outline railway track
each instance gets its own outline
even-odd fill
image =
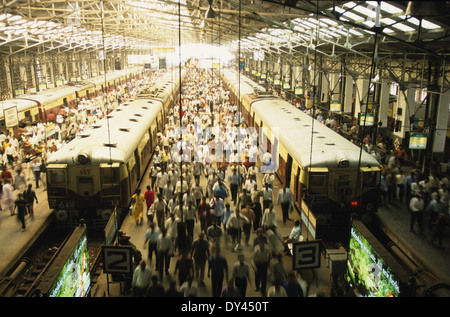
[[[70,236],[71,232],[61,232],[55,233],[51,226],[36,240],[36,242],[30,246],[24,256],[18,260],[7,276],[0,278],[0,297],[35,297],[40,295],[35,292],[35,287],[44,273],[52,263],[58,254],[60,249]],[[97,281],[102,269],[101,252],[101,246],[104,242],[102,238],[93,235],[88,241],[88,245],[90,260],[91,283],[94,285]]]

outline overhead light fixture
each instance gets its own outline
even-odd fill
[[[213,10],[212,5],[212,0],[208,0],[209,6],[208,10],[206,11],[205,18],[207,20],[211,20],[216,18],[217,17],[217,13]]]

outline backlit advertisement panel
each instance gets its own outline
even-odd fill
[[[347,281],[353,288],[357,296],[368,297],[398,297],[400,293],[399,279],[385,261],[355,226],[353,224],[351,231],[351,236],[349,245]]]
[[[87,297],[89,294],[91,286],[91,280],[89,266],[89,256],[86,231],[80,238],[76,246],[50,289],[48,296],[51,297]]]

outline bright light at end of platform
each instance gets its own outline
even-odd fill
[[[183,63],[191,58],[202,59],[213,59],[221,62],[222,66],[235,58],[234,57],[227,48],[206,44],[185,44],[180,47],[175,47],[175,52],[172,56],[167,56],[168,62],[172,64],[178,64],[180,57],[180,48],[181,50],[181,62]]]

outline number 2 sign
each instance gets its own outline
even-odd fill
[[[132,251],[132,247],[128,246],[102,246],[103,262],[103,269],[104,273],[131,273],[133,270]]]

